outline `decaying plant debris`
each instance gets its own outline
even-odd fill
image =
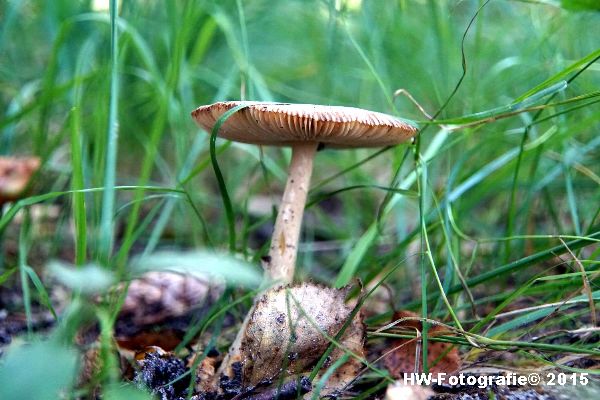
[[[267,290],[259,296],[245,326],[239,353],[223,356],[212,348],[204,355],[201,347],[180,358],[172,352],[150,343],[168,343],[171,349],[176,346],[177,337],[137,333],[130,338],[123,334],[119,340],[123,376],[135,376],[135,381],[165,400],[184,398],[191,389],[195,399],[255,399],[294,398],[300,393],[312,393],[318,383],[321,396],[342,394],[356,377],[364,358],[365,328],[361,313],[355,310],[355,303],[345,301],[351,287],[336,289],[311,283],[281,286]],[[83,385],[93,377],[93,369],[98,367],[98,352],[91,349],[84,358],[87,373],[81,379]],[[324,373],[335,364],[335,368],[325,382],[319,382]],[[141,302],[137,313],[141,313],[154,302]],[[318,371],[311,375],[326,351],[327,355]],[[190,385],[189,374],[195,374],[194,384]],[[342,363],[335,363],[346,355],[350,356]],[[131,364],[136,372],[127,372]],[[141,321],[129,316],[130,322]],[[129,349],[139,348],[135,355]]]
[[[403,373],[409,373],[421,368],[417,351],[420,346],[419,339],[390,339],[377,356],[365,356],[365,327],[361,312],[355,311],[356,300],[346,301],[350,288],[336,289],[311,283],[275,287],[260,294],[256,300],[243,331],[241,345],[237,354],[220,353],[214,348],[204,348],[207,338],[195,337],[182,351],[174,352],[181,342],[194,314],[203,312],[222,292],[222,287],[186,275],[166,273],[149,273],[131,281],[123,310],[115,326],[120,360],[121,376],[152,392],[162,400],[191,398],[195,400],[292,399],[300,395],[311,398],[318,389],[320,396],[350,396],[360,390],[365,380],[358,380],[359,385],[352,387],[358,377],[364,377],[366,370],[363,360],[367,358],[372,362],[382,355],[383,363],[393,377],[401,378]],[[98,396],[98,373],[104,367],[100,361],[99,342],[90,342],[98,331],[82,333],[80,345],[85,354],[81,361],[80,387]],[[452,373],[460,367],[458,349],[432,339],[428,345],[430,371]],[[515,399],[525,398],[550,400],[561,397],[564,391],[552,391],[547,388],[512,387],[492,387],[492,391],[500,398]],[[439,386],[432,386],[433,399],[460,399],[466,396],[483,396],[487,391],[465,387]],[[392,321],[403,320],[389,332],[416,334],[422,330],[418,315],[408,310],[394,313]],[[578,368],[596,368],[598,359],[580,356],[556,362]],[[431,325],[429,338],[455,335],[439,325]],[[324,353],[331,350],[318,372],[314,370]],[[240,326],[229,320],[227,330],[236,330]],[[467,364],[471,366],[486,361],[472,358]],[[321,382],[328,369],[335,365],[336,369]],[[221,350],[227,342],[220,341]],[[492,356],[493,352],[480,353]],[[344,363],[338,362],[344,356]],[[127,329],[118,328],[127,325]]]
[[[414,319],[402,320],[405,318],[418,318],[418,314],[408,311],[400,311],[393,314],[394,321],[401,320],[395,327],[409,330],[411,334],[416,334],[417,337],[413,339],[398,339],[390,343],[388,352],[384,356],[384,362],[385,366],[393,377],[400,378],[406,373],[419,372],[423,372],[423,366],[420,361],[421,356],[420,347],[420,340],[418,336],[422,330],[422,323]],[[428,365],[430,373],[444,373],[451,374],[455,372],[460,368],[461,362],[457,347],[447,343],[442,342],[428,341]],[[441,326],[435,325],[428,330],[428,337],[432,337],[453,334]]]
[[[340,334],[339,345],[330,352],[314,382],[319,380],[321,374],[346,353],[354,355],[338,368],[321,388],[321,395],[341,393],[356,376],[360,365],[353,357],[364,358],[365,331],[361,313],[353,313],[353,305],[345,303],[349,288],[335,289],[310,283],[279,287],[268,290],[258,298],[244,331],[238,353],[228,355],[216,374],[214,361],[202,362],[197,371],[197,387],[203,396],[212,396],[225,399],[250,397],[263,398],[286,397],[285,393],[310,392],[313,387],[308,378],[320,359],[332,344],[332,339]]]
[[[145,351],[136,355],[136,359],[138,368],[135,379],[139,383],[145,385],[162,400],[183,399],[187,397],[189,387],[190,375],[185,375],[186,370],[184,362],[178,358],[157,348],[153,348],[152,351]]]

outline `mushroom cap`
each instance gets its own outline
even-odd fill
[[[398,144],[415,136],[418,131],[417,127],[407,121],[385,114],[352,107],[264,102],[228,101],[201,106],[192,112],[192,116],[201,127],[210,132],[219,118],[227,111],[239,105],[246,106],[230,116],[221,127],[218,133],[219,137],[239,142],[263,145],[288,146],[301,142],[313,141],[332,147],[344,148],[355,147],[380,147]]]

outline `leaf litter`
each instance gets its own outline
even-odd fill
[[[423,366],[421,362],[422,355],[420,344],[420,338],[416,338],[398,339],[392,342],[390,351],[386,354],[384,362],[385,366],[393,377],[398,378],[402,377],[406,373],[423,372]],[[427,359],[430,372],[434,374],[441,373],[451,374],[458,371],[461,365],[461,361],[457,347],[448,343],[433,341],[429,341]],[[410,311],[399,311],[394,314],[393,321],[402,320],[395,326],[398,328],[403,328],[411,331],[419,336],[422,331],[422,325],[421,321],[417,320],[418,315]],[[428,337],[431,338],[438,336],[451,335],[452,333],[442,326],[434,325],[428,331]]]
[[[345,301],[351,287],[336,289],[311,283],[282,286],[267,290],[258,297],[245,325],[239,354],[224,358],[213,348],[203,353],[200,342],[193,345],[194,350],[186,355],[169,351],[176,347],[178,336],[161,337],[166,330],[150,333],[131,328],[132,336],[122,333],[118,341],[123,377],[129,376],[139,385],[148,389],[162,400],[190,398],[196,400],[248,400],[293,399],[300,395],[311,397],[317,388],[320,396],[337,396],[343,394],[359,372],[365,355],[364,347],[366,334],[362,314],[353,312],[355,304]],[[163,301],[170,298],[178,312],[183,312],[182,303],[173,300],[173,295],[160,295],[160,291],[150,290],[139,296],[141,289],[154,281],[147,277],[132,281],[122,316],[134,326],[139,323],[147,329],[150,325],[146,318],[136,318],[135,315],[149,314],[154,309],[157,315],[166,315],[157,304],[170,309]],[[92,351],[83,363],[91,366],[82,383],[90,379],[96,354]],[[311,373],[330,346],[334,347],[311,381]],[[168,290],[181,289],[181,285],[167,284]],[[212,301],[211,296],[200,296],[207,304]],[[338,344],[332,344],[332,339],[339,336]],[[133,366],[135,371],[127,372],[128,366]],[[158,318],[153,323],[166,322]],[[185,301],[191,308],[195,303]],[[193,373],[195,382],[189,384]],[[151,343],[165,345],[166,349]]]
[[[243,339],[236,357],[224,357],[197,336],[186,348],[175,353],[194,317],[208,309],[223,292],[222,279],[215,282],[199,279],[198,275],[167,272],[149,272],[131,281],[121,314],[115,327],[120,359],[121,376],[149,389],[162,399],[231,400],[264,400],[319,396],[336,397],[352,395],[351,386],[360,374],[365,354],[365,328],[361,312],[355,315],[350,323],[346,323],[353,314],[356,302],[347,302],[350,288],[334,289],[313,283],[276,287],[260,294],[248,316],[248,324],[242,326]],[[403,374],[422,370],[418,334],[423,330],[418,315],[408,311],[395,313],[394,320],[402,320],[396,327],[418,337],[399,339],[387,344],[384,364],[396,379]],[[461,368],[458,350],[450,344],[431,340],[428,349],[430,371],[452,373]],[[91,349],[83,358],[83,372],[80,387],[91,381],[101,368],[93,340],[78,343]],[[492,391],[500,398],[557,398],[543,389],[493,387]],[[469,388],[433,385],[433,399],[451,399],[484,395],[482,391]],[[428,337],[453,336],[452,332],[442,326],[432,325]],[[314,370],[328,348],[330,353],[318,372]],[[354,389],[360,391],[362,378]],[[226,323],[229,327],[233,323],[230,318]],[[203,357],[196,367],[197,357]],[[401,393],[409,393],[405,387]],[[465,374],[473,373],[462,369]]]

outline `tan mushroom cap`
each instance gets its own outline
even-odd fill
[[[219,131],[220,137],[234,141],[253,144],[285,146],[300,142],[314,141],[325,144],[329,147],[380,147],[402,143],[417,134],[417,127],[401,119],[385,114],[352,107],[262,102],[229,101],[202,106],[192,112],[192,116],[200,126],[210,132],[218,119],[227,111],[239,105],[247,105],[228,118]]]

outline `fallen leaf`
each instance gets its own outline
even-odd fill
[[[167,328],[156,331],[143,331],[131,336],[116,337],[116,340],[120,348],[133,351],[137,351],[152,346],[157,346],[167,351],[171,351],[175,349],[183,339],[183,335],[182,332],[172,329]]]
[[[100,348],[100,341],[96,340],[82,348],[80,359],[80,365],[78,381],[77,387],[86,387],[92,393],[99,394],[101,389],[100,384],[103,361]],[[121,376],[126,379],[134,379],[134,371],[132,365],[134,357],[134,353],[126,349],[118,348],[118,361]]]
[[[216,366],[219,361],[220,356],[217,351],[209,351],[196,368],[196,392],[205,394],[217,392],[217,383],[215,378]],[[200,356],[203,353],[199,352],[188,361],[188,368],[191,368],[196,362],[196,357]]]
[[[88,385],[92,380],[95,374],[101,369],[102,365],[100,355],[100,351],[99,347],[91,347],[84,351],[81,357],[80,363],[80,367],[78,381],[78,386]]]
[[[393,377],[398,378],[402,377],[404,373],[422,372],[422,362],[420,351],[417,355],[417,345],[421,339],[415,338],[411,339],[400,339],[393,341],[390,347],[391,352],[385,355],[385,366]],[[428,353],[427,358],[430,373],[435,373],[441,372],[450,374],[456,372],[460,366],[460,359],[457,347],[452,347],[452,344],[443,342],[428,341]],[[422,332],[422,326],[421,321],[415,320],[405,320],[396,325],[397,328],[402,328]],[[453,334],[443,327],[435,325],[430,327],[428,334],[429,339],[436,336],[445,336]],[[420,317],[416,314],[409,311],[402,311],[394,313],[394,320],[410,317]],[[418,371],[415,371],[417,363],[419,367]]]

